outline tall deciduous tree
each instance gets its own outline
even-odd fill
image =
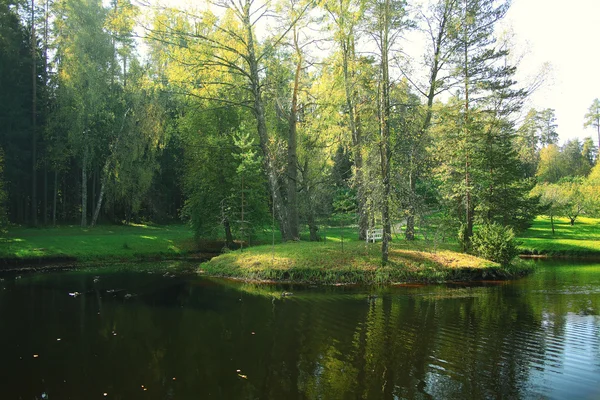
[[[293,239],[289,218],[282,192],[281,177],[276,165],[276,156],[271,147],[272,142],[268,124],[264,97],[264,77],[262,73],[266,58],[294,26],[306,9],[299,10],[298,15],[282,32],[263,45],[257,38],[255,30],[257,24],[270,11],[268,3],[260,3],[254,0],[235,1],[231,0],[223,0],[214,3],[225,10],[225,17],[219,22],[214,15],[209,13],[193,16],[187,14],[186,18],[195,19],[196,30],[184,30],[166,26],[155,26],[153,36],[160,40],[167,40],[189,48],[188,42],[198,42],[207,50],[202,54],[196,54],[193,68],[202,73],[197,83],[207,88],[218,86],[228,86],[227,82],[212,80],[206,72],[212,69],[219,69],[241,78],[244,83],[244,94],[241,100],[225,97],[213,98],[209,90],[196,95],[202,98],[210,98],[226,104],[233,104],[249,108],[255,117],[257,133],[261,150],[264,170],[267,176],[275,214],[279,221],[284,240]],[[189,59],[182,62],[189,65]]]
[[[391,153],[390,141],[391,98],[392,79],[390,75],[390,60],[393,48],[398,44],[398,40],[408,25],[406,11],[406,2],[402,0],[376,0],[369,4],[369,17],[368,30],[378,49],[378,53],[380,72],[378,104],[380,143],[379,141],[381,178],[382,184],[381,213],[383,225],[382,256],[382,263],[386,265],[389,255],[389,244],[391,240],[391,224],[390,205],[391,181],[390,177]]]
[[[412,79],[408,78],[418,92],[426,98],[426,108],[421,117],[422,121],[420,129],[413,134],[412,140],[407,142],[411,144],[407,152],[403,153],[409,160],[407,172],[409,185],[407,214],[405,236],[407,240],[414,240],[416,208],[418,207],[418,196],[416,192],[416,186],[424,170],[428,135],[433,113],[433,106],[435,98],[440,94],[449,89],[451,82],[451,76],[442,73],[448,70],[448,65],[453,56],[456,49],[451,39],[452,25],[456,18],[456,13],[458,9],[459,0],[438,0],[429,7],[423,15],[426,27],[424,28],[429,44],[426,56],[426,66],[429,71],[427,85],[419,85]]]
[[[111,66],[114,61],[110,34],[105,30],[105,20],[107,13],[100,1],[61,0],[57,2],[56,35],[56,54],[59,79],[57,95],[59,99],[56,118],[64,122],[63,128],[68,132],[68,140],[81,165],[81,226],[86,228],[88,213],[88,172],[93,162],[106,148],[114,119],[110,101],[113,97],[111,87]]]
[[[324,5],[334,24],[334,37],[337,43],[341,58],[341,68],[345,102],[345,112],[347,124],[351,134],[352,150],[355,171],[354,182],[357,194],[358,234],[360,240],[365,240],[368,227],[368,216],[367,195],[363,157],[364,137],[363,120],[361,116],[359,75],[358,71],[360,60],[356,50],[359,33],[359,26],[363,21],[365,9],[364,1],[348,0],[341,0],[336,2],[325,2]]]

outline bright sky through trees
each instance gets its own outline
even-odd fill
[[[600,28],[600,0],[574,0],[570,2],[559,0],[514,0],[501,29],[510,30],[514,33],[515,54],[524,56],[516,78],[526,84],[540,72],[545,63],[549,64],[550,70],[543,86],[530,97],[524,109],[525,114],[530,107],[540,110],[548,108],[555,109],[561,143],[573,138],[582,138],[591,136],[596,143],[597,138],[593,131],[583,128],[584,116],[594,98],[600,97],[600,78],[597,73],[600,62],[600,53],[594,50],[596,46],[595,39]],[[155,0],[150,2],[184,8],[201,7],[206,2],[183,0]],[[414,50],[422,51],[422,46],[418,43],[406,43],[406,49],[409,54]],[[420,58],[418,52],[414,57]]]

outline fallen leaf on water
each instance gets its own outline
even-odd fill
[[[33,358],[37,358],[40,356],[38,354],[34,354],[33,357]]]
[[[239,373],[242,371],[239,369],[237,369],[236,372]]]
[[[238,374],[238,376],[244,379],[247,379],[247,376],[246,375]]]

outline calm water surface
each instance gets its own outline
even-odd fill
[[[529,398],[600,399],[600,264],[540,263],[536,274],[522,280],[481,285],[412,286],[383,289],[328,287],[259,286],[201,278],[174,265],[142,266],[133,271],[122,268],[92,269],[40,273],[0,274],[0,399],[256,399]],[[292,297],[280,297],[283,290],[295,293]]]

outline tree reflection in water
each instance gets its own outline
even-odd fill
[[[98,281],[93,280],[98,271],[78,271],[24,276],[18,280],[7,278],[0,294],[0,318],[9,329],[0,330],[0,340],[6,344],[1,385],[7,398],[34,398],[44,392],[55,398],[93,398],[106,392],[113,398],[139,398],[141,391],[149,399],[228,398],[244,399],[445,398],[598,397],[600,373],[600,322],[598,315],[600,292],[600,269],[596,266],[548,266],[526,279],[517,282],[479,285],[404,287],[379,290],[378,296],[367,297],[368,289],[261,286],[204,279],[193,276],[172,277],[141,272],[105,271]],[[84,294],[74,299],[66,294],[74,289]],[[294,297],[281,297],[282,290],[294,291]]]

